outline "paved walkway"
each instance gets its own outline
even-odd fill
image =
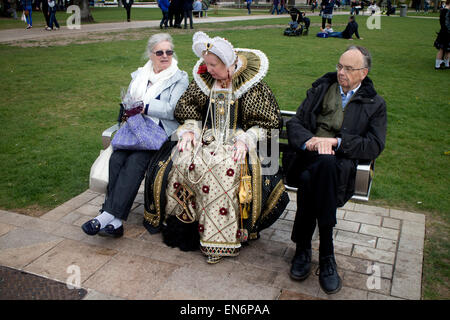
[[[295,194],[290,193],[291,202],[279,220],[270,228],[263,231],[260,238],[244,248],[237,258],[227,258],[215,265],[208,265],[200,252],[183,252],[176,248],[167,247],[163,242],[160,234],[150,235],[142,225],[144,208],[142,187],[137,196],[128,220],[124,225],[125,231],[124,237],[115,239],[84,235],[80,227],[84,222],[97,215],[105,196],[88,190],[38,218],[0,210],[0,265],[9,267],[70,284],[76,284],[76,274],[79,269],[79,284],[89,292],[84,299],[216,299],[220,300],[249,299],[267,300],[286,299],[420,299],[425,223],[425,215],[350,202],[338,212],[338,222],[334,232],[334,243],[339,272],[343,280],[343,287],[339,293],[327,296],[320,288],[317,277],[313,272],[307,280],[300,282],[291,280],[289,276],[290,262],[295,251],[295,246],[290,239],[296,207]],[[313,271],[318,267],[318,240],[315,234],[313,242]]]
[[[34,28],[27,30],[25,28],[21,29],[16,29],[0,30],[0,43],[6,43],[21,40],[35,40],[66,37],[73,36],[77,36],[89,33],[98,32],[112,32],[123,31],[129,29],[152,28],[158,28],[161,20],[150,20],[148,21],[137,21],[125,22],[105,23],[83,24],[80,29],[68,29],[67,27],[63,26],[57,31],[48,32],[42,28]],[[248,15],[246,16],[224,17],[214,17],[194,18],[194,26],[205,23],[215,23],[235,21],[240,21],[262,19],[284,18],[287,22],[290,16],[286,15]]]

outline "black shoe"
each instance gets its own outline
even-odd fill
[[[337,271],[337,267],[335,259],[333,255],[330,255],[319,259],[319,267],[316,271],[316,276],[320,269],[319,278],[319,282],[321,287],[324,292],[328,294],[332,294],[336,293],[340,290],[342,286],[342,282],[340,277]]]
[[[117,238],[122,237],[124,233],[124,230],[123,225],[122,225],[116,229],[115,229],[113,225],[109,224],[107,225],[99,231],[98,235],[100,236]]]
[[[311,271],[311,249],[307,250],[302,250],[294,256],[293,260],[292,261],[292,265],[290,271],[290,276],[295,280],[304,280],[310,275]]]
[[[81,227],[84,232],[89,235],[96,235],[100,230],[100,226],[101,226],[100,222],[96,219],[91,219],[83,224],[82,227]]]

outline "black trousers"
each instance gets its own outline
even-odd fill
[[[327,22],[330,24],[332,24],[332,19],[326,18],[322,18],[322,27],[324,30],[326,23]]]
[[[111,156],[109,166],[109,181],[105,201],[102,207],[102,211],[106,211],[118,218],[123,220],[127,220],[131,208],[135,199],[151,158],[155,155],[157,151],[143,151],[121,150],[115,150]]]
[[[166,12],[162,12],[163,17],[162,18],[160,23],[160,27],[162,27],[164,25],[167,29],[168,25],[169,17],[169,13],[168,11]]]
[[[187,26],[187,21],[189,18],[190,26],[191,30],[193,27],[193,21],[192,10],[184,10],[184,27],[186,30]]]
[[[300,173],[300,186],[297,193],[297,210],[292,233],[291,238],[296,244],[304,249],[309,249],[311,246],[311,241],[317,222],[319,226],[320,246],[319,250],[321,255],[328,255],[333,253],[332,234],[332,230],[336,223],[337,199],[337,172],[336,157],[333,155],[321,155],[311,152],[304,152],[304,156],[299,164],[301,166]]]
[[[130,17],[131,5],[128,6],[124,5],[125,10],[126,8],[127,17],[127,21],[130,21]]]

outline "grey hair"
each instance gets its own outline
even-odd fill
[[[372,62],[372,58],[370,53],[365,47],[354,45],[352,45],[348,47],[345,52],[352,50],[356,50],[360,52],[362,54],[363,58],[364,67],[368,69],[369,72],[371,70]]]
[[[172,51],[174,48],[173,40],[170,34],[166,33],[157,33],[159,34],[155,34],[150,37],[147,44],[147,55],[150,56],[155,46],[161,42],[166,41],[167,41],[170,43]]]

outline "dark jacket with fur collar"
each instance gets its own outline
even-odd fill
[[[385,144],[387,121],[386,104],[383,98],[377,94],[370,79],[366,77],[362,82],[360,87],[345,107],[343,124],[337,136],[342,139],[340,146],[336,151],[337,162],[340,170],[338,180],[340,193],[339,197],[342,206],[353,194],[356,169],[359,160],[373,160],[383,151]],[[304,143],[314,136],[317,129],[316,122],[317,116],[321,111],[323,99],[330,85],[337,81],[337,72],[326,74],[312,84],[312,88],[307,91],[307,95],[294,116],[286,123],[289,142],[290,146],[301,156],[302,152],[310,152],[300,150]]]

